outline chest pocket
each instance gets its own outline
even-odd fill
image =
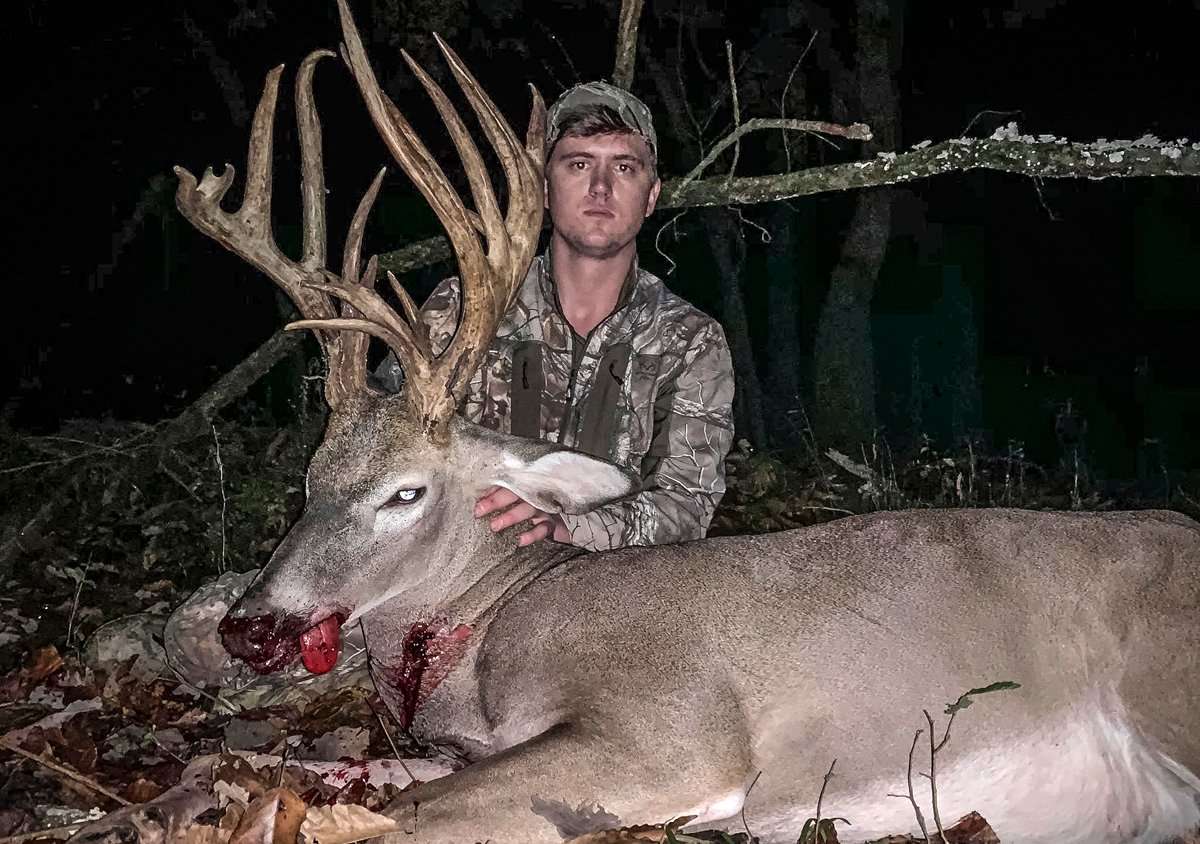
[[[510,395],[510,432],[515,435],[530,438],[539,438],[541,434],[541,405],[544,382],[542,355],[542,345],[535,341],[523,341],[516,344],[513,349]]]
[[[576,447],[591,455],[605,459],[614,459],[616,427],[627,419],[629,407],[628,394],[629,363],[631,352],[629,344],[619,344],[609,348],[602,357],[597,368],[593,384],[580,411],[580,419]]]

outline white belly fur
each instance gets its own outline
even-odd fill
[[[970,811],[979,811],[1001,840],[1031,844],[1155,844],[1200,829],[1200,781],[1196,774],[1151,747],[1110,707],[1077,711],[1057,724],[1047,724],[1023,741],[973,754],[938,772],[938,800],[943,823],[948,826]],[[891,834],[919,832],[909,801],[885,795],[907,793],[903,770],[896,776],[822,804],[822,817],[846,817],[853,825],[837,824],[840,841],[861,842]],[[751,830],[765,842],[793,842],[815,807],[797,807],[795,811],[769,818],[747,817]],[[913,788],[931,834],[935,833],[928,780],[917,772],[928,770],[928,757],[921,754],[922,741],[914,758]]]

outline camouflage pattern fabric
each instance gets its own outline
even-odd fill
[[[596,551],[632,545],[651,545],[703,538],[725,489],[724,459],[732,443],[733,372],[727,343],[721,325],[668,290],[659,278],[634,266],[618,309],[592,331],[573,374],[575,335],[559,308],[546,254],[535,259],[459,409],[471,421],[495,430],[560,443],[629,468],[643,478],[642,491],[582,515],[563,515],[574,545]],[[459,279],[450,277],[437,287],[422,308],[422,320],[436,352],[446,347],[457,325],[460,303]],[[394,358],[388,358],[378,374],[386,385],[397,390],[402,377]]]

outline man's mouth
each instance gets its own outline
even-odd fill
[[[583,213],[586,216],[612,218],[616,216],[613,212],[603,209],[585,209]]]

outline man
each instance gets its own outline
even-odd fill
[[[594,550],[703,538],[725,488],[723,463],[732,441],[733,375],[728,347],[719,324],[665,288],[660,280],[637,266],[636,236],[658,199],[657,142],[648,108],[628,92],[599,81],[571,87],[548,111],[545,200],[552,226],[548,250],[535,260],[472,385],[461,410],[469,419],[496,430],[557,442],[616,463],[642,476],[641,491],[582,515],[553,515],[537,509],[505,489],[493,488],[476,503],[475,515],[489,518],[494,531],[530,520],[518,540],[522,546],[545,538]],[[456,328],[459,310],[458,279],[443,281],[421,310],[434,349],[444,348]],[[395,389],[401,376],[393,358],[378,373]]]

